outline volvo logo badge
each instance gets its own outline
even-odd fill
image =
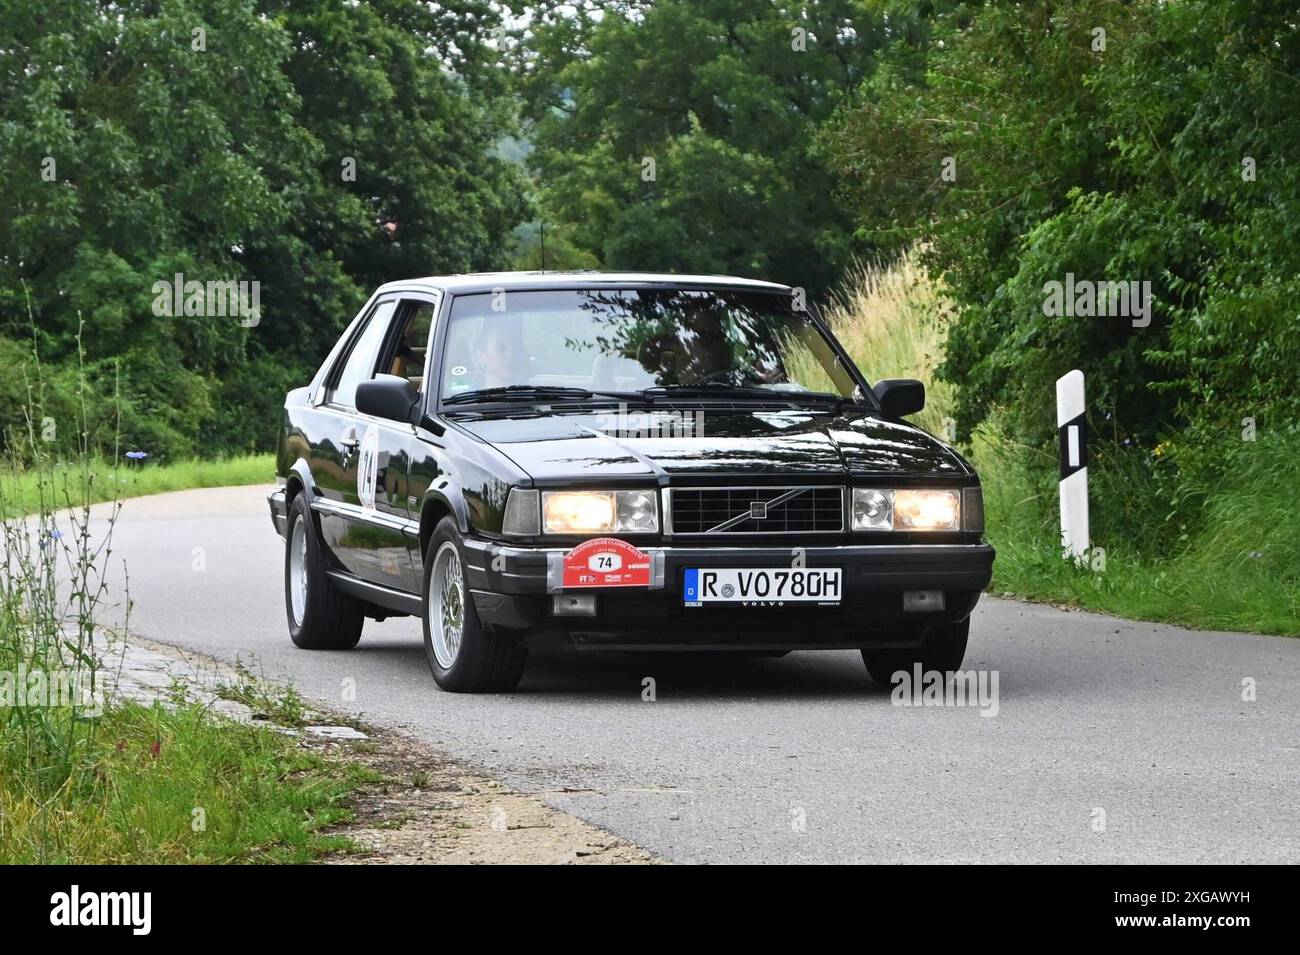
[[[750,503],[749,508],[749,516],[751,519],[760,520],[766,519],[767,515],[767,503],[763,501],[755,501]]]

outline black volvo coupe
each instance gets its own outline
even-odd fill
[[[957,670],[964,656],[971,612],[990,577],[994,551],[984,540],[979,478],[960,454],[903,419],[924,407],[924,386],[908,379],[868,383],[821,320],[785,285],[715,276],[547,272],[464,275],[389,283],[378,290],[343,334],[310,384],[287,395],[271,514],[285,542],[286,607],[291,638],[301,648],[342,650],[356,646],[366,617],[422,616],[428,663],[439,686],[452,691],[502,691],[516,686],[530,648],[725,651],[776,656],[793,649],[859,649],[871,676],[886,685],[896,669]]]

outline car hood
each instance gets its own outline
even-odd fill
[[[841,414],[803,409],[768,410],[731,407],[719,411],[705,406],[702,411],[531,411],[505,415],[457,415],[455,425],[491,444],[541,484],[575,479],[695,476],[795,475],[834,479],[863,474],[963,476],[969,472],[963,460],[947,446],[914,426],[847,411]]]

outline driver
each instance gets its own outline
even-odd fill
[[[529,358],[523,344],[518,324],[504,320],[487,319],[484,323],[474,351],[474,362],[480,388],[506,387],[512,385],[527,384],[530,376]]]

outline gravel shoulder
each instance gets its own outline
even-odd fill
[[[322,858],[328,864],[653,864],[653,855],[576,817],[546,804],[540,795],[519,792],[398,730],[373,726],[314,703],[302,710],[286,696],[287,687],[266,681],[243,664],[232,665],[195,652],[135,637],[116,637],[104,651],[105,671],[116,694],[139,702],[167,704],[183,690],[184,698],[204,702],[218,720],[257,723],[298,737],[298,744],[330,760],[348,774],[363,766],[375,781],[362,784],[351,795],[355,821],[326,830],[321,834],[345,837],[354,848]]]

